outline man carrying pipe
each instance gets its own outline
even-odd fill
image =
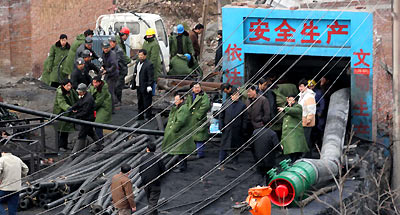
[[[90,121],[94,121],[95,102],[93,96],[89,93],[87,93],[87,85],[82,83],[78,85],[77,91],[79,96],[79,99],[76,104],[71,107],[73,113],[73,117],[79,119]],[[94,140],[92,141],[97,141],[98,139],[97,135],[95,134],[93,126],[87,125],[81,125],[78,136],[78,143],[76,143],[73,149],[72,153],[75,153],[86,147],[86,138],[88,135]],[[99,141],[96,145],[95,151],[99,151],[103,148]]]

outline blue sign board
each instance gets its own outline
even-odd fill
[[[293,55],[304,56],[351,57],[351,121],[357,136],[372,141],[372,112],[373,48],[373,18],[371,13],[365,12],[309,10],[286,10],[227,6],[222,9],[223,42],[223,71],[225,71],[224,81],[239,86],[245,84],[245,54]]]

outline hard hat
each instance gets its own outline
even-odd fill
[[[125,27],[124,27],[120,30],[120,34],[121,33],[129,35],[130,31],[129,28]]]
[[[116,37],[113,35],[112,35],[108,37],[108,41],[111,41],[116,42]]]
[[[83,83],[80,83],[77,88],[77,91],[86,92],[87,90],[87,85]]]
[[[192,60],[191,59],[191,55],[187,53],[183,55],[187,58],[188,61]]]
[[[184,32],[184,26],[182,24],[178,24],[180,25],[177,25],[177,33],[180,34]]]
[[[156,33],[154,29],[152,28],[148,28],[146,31],[146,36],[149,36],[157,34]]]
[[[110,45],[109,41],[105,40],[102,42],[102,48],[109,48],[110,46]]]
[[[82,58],[91,57],[92,55],[92,54],[89,50],[85,49],[82,53]]]
[[[88,36],[85,38],[85,44],[92,44],[93,42],[93,41],[92,37]]]
[[[85,62],[83,58],[79,57],[78,59],[77,57],[76,64],[79,65],[85,64]]]
[[[308,86],[312,87],[316,85],[316,82],[313,80],[308,80]]]

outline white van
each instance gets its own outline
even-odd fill
[[[130,31],[129,37],[126,43],[127,53],[128,56],[135,56],[140,48],[141,49],[144,42],[145,33],[148,28],[153,28],[156,32],[156,36],[160,45],[161,55],[160,57],[166,72],[168,71],[169,67],[170,56],[169,51],[169,44],[168,35],[164,23],[162,19],[159,15],[146,13],[117,13],[111,14],[101,15],[97,20],[95,33],[98,35],[113,35],[117,32],[119,32],[122,27],[128,27]],[[128,70],[128,74],[124,81],[128,82],[131,80],[133,72],[133,66],[130,66]]]

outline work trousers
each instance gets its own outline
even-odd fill
[[[146,213],[148,214],[153,215],[158,215],[158,211],[154,208],[157,206],[158,202],[161,192],[161,187],[156,185],[151,185],[151,184],[144,188],[146,195],[148,203],[148,208],[150,213]]]
[[[67,149],[68,147],[68,139],[69,133],[67,132],[59,132],[61,131],[57,132],[58,140],[59,148],[62,148]]]
[[[197,156],[198,158],[202,158],[205,157],[205,153],[204,150],[205,146],[204,141],[195,141],[196,146],[197,150]]]
[[[117,83],[116,90],[116,94],[115,92],[117,100],[120,104],[122,101],[122,92],[124,88],[125,84],[125,78],[127,74],[127,70],[126,72],[124,71],[120,71],[120,72]]]
[[[19,200],[19,192],[11,191],[1,191],[0,189],[0,215],[7,215],[7,213],[5,209],[4,209],[2,205],[3,203],[7,203],[8,207],[8,215],[16,215],[17,213],[18,204]]]
[[[118,81],[118,76],[114,76],[110,77],[109,76],[105,76],[105,79],[108,85],[108,88],[111,95],[112,103],[112,112],[116,111],[115,110],[115,105],[117,102],[116,89]]]
[[[313,144],[311,140],[311,132],[313,128],[314,127],[304,127],[303,130],[304,128],[304,133],[305,137],[309,150],[310,151],[306,153],[305,157],[310,158],[311,158],[312,154],[312,151],[314,147],[313,148]]]
[[[81,125],[78,135],[78,139],[82,139],[86,140],[87,136],[91,137],[94,140],[92,141],[97,141],[98,139],[97,135],[95,134],[93,126],[87,125]]]
[[[152,102],[152,93],[143,92],[139,89],[141,88],[139,86],[137,90],[138,106],[138,120],[143,120],[145,115],[147,119],[151,119],[151,108],[148,108],[151,106]]]

